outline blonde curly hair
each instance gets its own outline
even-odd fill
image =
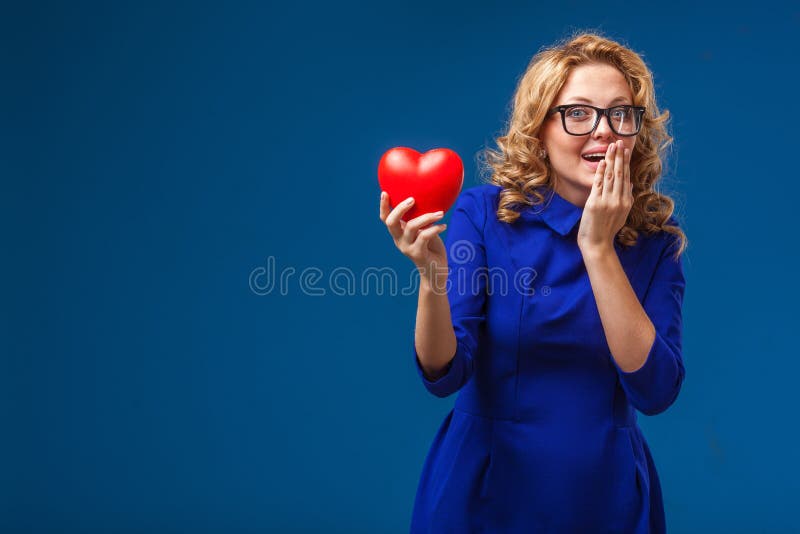
[[[517,87],[506,134],[495,139],[500,151],[485,148],[483,155],[486,169],[491,175],[489,182],[502,187],[497,214],[498,220],[511,224],[517,220],[521,210],[542,204],[545,196],[537,189],[541,187],[554,188],[554,176],[542,152],[543,144],[539,138],[540,130],[557,96],[574,68],[579,65],[605,63],[617,68],[625,77],[633,95],[633,105],[647,107],[631,158],[630,169],[634,202],[624,226],[615,238],[623,246],[635,245],[640,231],[650,235],[662,231],[675,235],[679,243],[675,255],[676,261],[687,246],[687,238],[679,227],[666,224],[674,211],[674,202],[670,197],[654,190],[662,173],[662,159],[673,140],[665,128],[670,116],[669,111],[659,112],[656,102],[652,73],[638,54],[626,47],[597,33],[579,32],[554,45],[541,49],[531,60]]]

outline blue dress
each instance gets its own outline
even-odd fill
[[[637,422],[636,410],[650,416],[664,411],[676,400],[684,377],[681,349],[681,310],[685,283],[681,260],[673,260],[675,237],[665,231],[648,237],[641,232],[635,247],[614,246],[631,285],[657,332],[644,366],[629,374],[620,369],[610,353],[576,235],[583,210],[547,188],[545,205],[527,208],[513,226],[496,220],[499,186],[486,184],[463,191],[453,209],[446,239],[449,263],[448,296],[458,346],[445,374],[433,381],[424,374],[414,347],[417,372],[428,391],[439,398],[459,394],[436,434],[420,475],[411,522],[411,533],[665,533],[665,519],[660,485],[651,453]]]

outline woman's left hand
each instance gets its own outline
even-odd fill
[[[585,205],[577,236],[578,245],[583,252],[611,247],[612,251],[615,236],[624,225],[633,204],[632,183],[630,176],[630,168],[631,150],[623,148],[623,143],[618,141],[609,146],[605,159],[600,162],[596,171],[592,188]]]

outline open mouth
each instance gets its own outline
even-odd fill
[[[605,155],[603,154],[593,154],[591,155],[582,155],[582,158],[586,166],[592,171],[596,171],[599,165],[600,161],[604,161]]]

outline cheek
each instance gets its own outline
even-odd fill
[[[580,138],[566,134],[560,122],[551,121],[543,129],[540,138],[550,154],[560,159],[571,158],[581,159],[580,155],[585,144],[584,140]]]
[[[565,158],[574,158],[581,159],[581,155],[584,149],[585,145],[583,142],[574,138],[560,138],[555,146],[556,149],[561,156]]]

